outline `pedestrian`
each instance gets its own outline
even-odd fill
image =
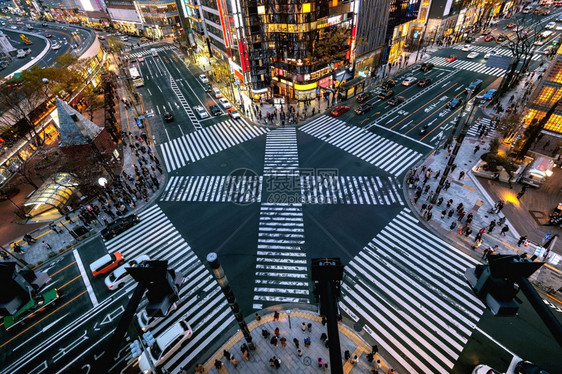
[[[349,350],[346,350],[344,353],[344,357],[346,361],[350,359],[351,356]]]
[[[464,206],[462,202],[458,204],[456,210],[456,211],[460,213],[462,211],[463,211]]]
[[[476,241],[475,242],[473,246],[472,247],[473,250],[477,250],[481,245],[482,243],[482,239],[478,238],[474,240]]]
[[[31,235],[27,234],[26,233],[23,237],[23,238],[27,243],[28,245],[32,244],[36,242],[36,238],[35,240]]]
[[[446,208],[445,210],[443,210],[441,215],[441,219],[445,219],[444,218],[448,211]]]
[[[446,191],[447,191],[450,186],[450,182],[448,181],[447,180],[444,187]]]
[[[299,349],[299,342],[297,338],[294,338],[293,341],[297,349]]]
[[[424,189],[424,192],[423,193],[425,194],[429,191],[430,187],[430,185],[426,185]]]
[[[456,170],[457,165],[455,164],[454,163],[451,167],[451,172],[454,172],[455,168]]]
[[[474,149],[473,154],[477,153],[479,151],[480,147],[481,146],[477,145],[476,146]]]
[[[200,374],[204,373],[205,370],[202,364],[197,364],[196,369],[195,367],[195,372]]]
[[[460,171],[459,176],[459,180],[460,180],[464,179],[465,173],[464,171]]]
[[[249,350],[247,349],[243,352],[243,356],[246,361],[249,361],[250,357],[249,356]]]
[[[492,232],[496,225],[496,221],[494,220],[492,220],[489,225],[488,228],[488,232],[490,233]]]
[[[323,371],[326,372],[328,371],[328,363],[324,363]]]
[[[469,213],[467,216],[466,223],[469,224],[472,222],[473,218],[473,213]]]
[[[352,359],[351,358],[350,362],[352,365],[356,365],[358,361],[358,356],[356,355],[354,355]]]
[[[59,231],[57,225],[54,223],[50,223],[49,226],[49,228],[53,231],[58,234],[59,234],[63,231]]]
[[[454,230],[457,224],[457,221],[453,221],[450,226],[450,229],[453,230]]]
[[[223,365],[222,361],[221,361],[217,359],[216,359],[214,363],[215,368],[218,370],[220,370],[223,366]]]
[[[327,320],[325,316],[324,317],[323,315],[322,320],[321,322],[323,326],[325,326],[327,322]]]
[[[520,237],[518,242],[517,245],[520,246],[527,240],[527,235],[524,235]]]
[[[426,220],[429,221],[431,220],[432,216],[432,212],[428,212],[426,216]]]
[[[426,200],[426,201],[430,201],[433,197],[434,193],[435,192],[431,191],[430,192]]]
[[[509,230],[509,229],[508,225],[506,225],[502,228],[501,233],[502,235],[506,236],[506,234]]]
[[[327,338],[328,338],[326,334],[327,333],[322,332],[324,333],[322,333],[320,338],[323,343]]]
[[[454,212],[452,208],[451,210],[449,210],[448,214],[448,218],[451,218],[452,217]]]
[[[43,240],[42,243],[43,247],[44,247],[49,250],[52,250],[52,246],[50,244]]]
[[[256,321],[260,321],[261,320],[261,316],[257,313],[255,313],[255,317]]]
[[[485,249],[481,258],[484,260],[488,259],[487,258],[491,253],[493,251],[491,247],[486,249]]]
[[[269,331],[265,330],[267,329],[262,329],[262,335],[265,339],[269,339],[268,338],[270,334]]]
[[[231,355],[229,351],[225,350],[223,350],[223,357],[227,358],[225,359],[229,361],[231,357]]]
[[[308,329],[308,332],[311,332],[312,327],[312,323],[308,323],[308,327],[307,325]]]
[[[279,313],[276,311],[274,312],[273,321],[279,321],[279,317],[280,317]]]
[[[524,194],[525,193],[523,190],[519,192],[516,196],[516,197],[518,200],[521,199],[521,198]]]
[[[374,355],[376,355],[377,354],[379,349],[377,344],[376,344],[372,346],[372,351],[370,352]]]
[[[285,337],[281,337],[280,340],[280,342],[282,347],[286,347],[286,339]]]
[[[308,348],[310,346],[311,342],[310,336],[308,336],[308,337],[304,339],[305,348],[306,347]]]
[[[276,327],[274,331],[274,333],[278,338],[280,334],[280,331],[278,327]]]
[[[320,357],[318,357],[317,361],[319,369],[320,368],[322,368],[324,364],[324,362],[322,358]]]
[[[302,352],[299,348],[297,351],[297,353],[298,357],[302,357]]]
[[[374,357],[372,353],[368,353],[366,356],[368,362],[373,362]]]
[[[278,340],[277,336],[274,335],[270,340],[270,344],[275,347],[277,346]]]
[[[440,175],[441,170],[437,170],[439,171],[435,174],[434,178],[437,179],[438,179],[438,178]]]
[[[442,203],[444,199],[442,198],[444,197],[440,197],[437,202],[437,206],[440,206]]]
[[[448,200],[446,207],[449,208],[451,207],[453,203],[453,199],[449,199],[451,200]]]
[[[301,329],[303,332],[306,331],[306,324],[304,321],[301,325]]]

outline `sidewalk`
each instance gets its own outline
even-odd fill
[[[243,358],[241,347],[247,342],[239,330],[204,363],[205,373],[218,373],[222,374],[238,372],[261,374],[269,372],[294,373],[313,373],[324,372],[317,363],[320,357],[324,364],[328,364],[327,373],[331,368],[329,354],[329,350],[321,339],[321,335],[327,332],[327,326],[322,325],[322,318],[314,312],[296,309],[290,311],[290,322],[286,311],[282,310],[278,306],[279,321],[274,321],[274,309],[263,310],[259,313],[261,318],[258,322],[255,318],[247,323],[256,349],[249,352],[249,361]],[[371,346],[366,342],[354,331],[343,323],[339,323],[340,343],[344,373],[387,373],[390,368],[378,352],[371,363],[366,357],[372,350]],[[279,340],[283,337],[287,340],[285,348],[279,341],[275,347],[271,342],[275,328],[279,328]],[[223,356],[225,350],[232,354],[238,363],[237,368]],[[281,360],[281,365],[278,370],[270,366],[270,359],[275,356]],[[343,359],[344,352],[348,350],[352,358],[357,355],[357,365]],[[310,331],[303,331],[301,327],[303,323],[311,326]],[[216,359],[223,363],[221,370],[215,367]],[[271,334],[267,339],[262,336],[262,330],[266,330]],[[305,347],[304,341],[309,336],[311,341],[310,347]],[[378,371],[372,371],[379,359],[381,367]],[[191,373],[195,368],[185,368],[181,373]],[[292,339],[297,339],[299,343],[298,349]],[[302,356],[297,355],[300,348]]]

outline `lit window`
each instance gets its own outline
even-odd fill
[[[304,3],[302,7],[302,12],[305,13],[310,13],[311,11],[311,3]]]
[[[261,5],[262,6],[258,6],[258,14],[263,15],[265,14],[265,6]]]

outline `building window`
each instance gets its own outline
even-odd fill
[[[311,11],[311,3],[304,3],[302,7],[302,12],[305,13],[310,13]]]
[[[265,14],[265,6],[261,5],[262,6],[258,6],[258,14],[263,15]]]

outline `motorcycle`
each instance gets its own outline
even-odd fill
[[[423,128],[420,129],[420,135],[423,135],[427,133],[429,126],[427,123]]]

